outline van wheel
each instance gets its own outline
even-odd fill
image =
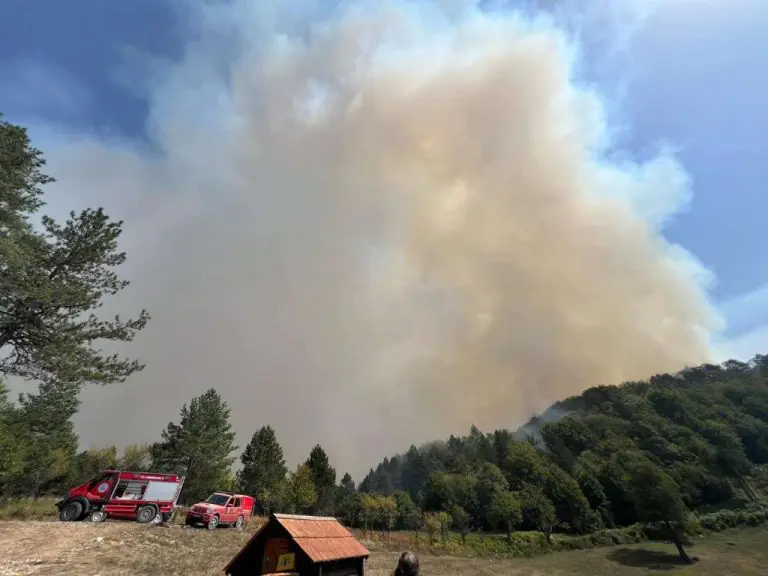
[[[238,529],[242,528],[243,524],[244,524],[244,520],[243,516],[239,516],[236,521],[234,525],[234,527]]]
[[[215,530],[217,527],[219,523],[219,517],[215,514],[209,521],[206,527],[207,527],[208,530]]]
[[[145,505],[138,508],[137,513],[137,522],[142,523],[149,523],[157,516],[159,511],[154,505]]]
[[[74,500],[67,503],[62,507],[59,516],[61,521],[70,522],[78,521],[82,517],[84,510],[83,504],[79,501]]]

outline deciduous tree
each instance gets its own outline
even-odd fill
[[[547,541],[551,543],[551,535],[557,520],[556,510],[554,505],[550,499],[539,489],[533,486],[528,485],[523,488],[519,494],[519,498],[522,512],[522,518],[545,535]]]
[[[118,462],[120,469],[128,471],[147,471],[151,464],[151,457],[150,446],[146,444],[133,444],[125,447],[121,456]]]
[[[521,505],[514,493],[506,491],[497,494],[492,504],[490,512],[490,516],[494,524],[499,527],[503,528],[509,540],[511,535],[515,528],[520,525],[522,518]]]
[[[287,495],[290,508],[293,513],[302,512],[313,506],[316,503],[318,495],[312,477],[311,472],[307,464],[299,465],[296,471],[290,475],[287,487]]]
[[[628,484],[630,491],[630,495],[636,507],[638,518],[644,522],[661,522],[667,527],[672,541],[675,545],[681,558],[686,561],[691,561],[684,548],[682,531],[689,513],[684,503],[677,485],[665,472],[649,461],[641,459],[631,465],[628,470]]]

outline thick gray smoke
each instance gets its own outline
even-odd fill
[[[127,352],[145,359],[149,367],[124,387],[88,390],[78,426],[85,445],[153,440],[184,402],[213,385],[230,402],[241,445],[262,424],[274,425],[292,463],[305,456],[313,443],[321,442],[339,468],[358,474],[383,456],[417,442],[466,431],[473,422],[482,429],[516,426],[557,400],[593,385],[644,377],[706,360],[715,316],[707,300],[699,267],[682,249],[667,244],[660,234],[662,223],[689,200],[688,178],[672,156],[664,153],[641,165],[610,161],[610,128],[600,95],[577,84],[577,56],[566,35],[548,21],[505,12],[482,13],[469,2],[453,2],[445,11],[435,4],[347,3],[310,26],[306,9],[265,11],[261,2],[235,2],[184,12],[199,32],[180,63],[157,65],[150,89],[153,140],[159,151],[136,150],[123,143],[86,138],[54,152],[51,169],[63,188],[78,189],[125,220],[132,289],[117,305],[129,312],[145,305],[154,316],[151,325]]]

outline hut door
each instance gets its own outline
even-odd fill
[[[271,538],[266,541],[264,550],[261,574],[271,574],[279,572],[293,572],[295,569],[295,554],[291,548],[290,540],[286,538]]]

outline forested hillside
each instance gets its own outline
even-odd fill
[[[706,365],[673,375],[658,375],[647,381],[596,387],[556,404],[549,412],[563,416],[551,423],[530,422],[525,439],[504,429],[486,435],[474,427],[468,435],[409,449],[406,453],[383,460],[359,485],[361,492],[408,497],[428,511],[452,514],[454,524],[486,529],[502,527],[509,516],[515,526],[533,529],[585,532],[599,528],[629,525],[646,519],[643,508],[665,509],[678,504],[695,511],[737,506],[759,498],[764,485],[762,465],[768,463],[768,356],[756,356],[750,364],[731,360],[720,366]],[[653,501],[661,492],[665,502]],[[649,515],[664,521],[663,513]]]

